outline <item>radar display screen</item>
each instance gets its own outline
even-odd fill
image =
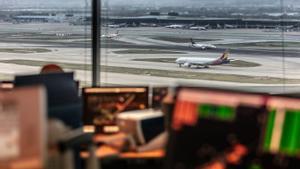
[[[99,129],[100,130],[105,126],[115,126],[116,122],[116,118],[117,114],[127,111],[136,110],[140,110],[148,108],[148,87],[103,87],[101,88],[87,88],[83,89],[84,109],[83,121],[85,126],[95,126],[95,130]]]
[[[263,169],[289,169],[300,168],[300,100],[286,97],[269,97],[267,104],[267,108],[268,112],[265,118],[263,130],[263,134],[261,142],[260,151],[263,153],[257,159],[255,165]]]
[[[227,166],[238,166],[243,163],[247,163],[249,157],[254,155],[259,144],[259,139],[261,135],[262,119],[265,112],[265,97],[261,95],[228,91],[216,90],[211,90],[199,88],[179,88],[176,99],[170,136],[167,148],[166,167],[169,169],[178,167],[187,169],[198,168],[208,168],[215,160]]]

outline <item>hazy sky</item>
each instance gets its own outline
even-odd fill
[[[24,7],[29,7],[27,6],[35,7],[44,6],[42,7],[49,6],[56,6],[54,7],[60,6],[65,7],[70,6],[74,7],[72,6],[84,7],[86,3],[87,2],[91,0],[0,0],[1,7],[6,6],[11,7],[9,6]]]
[[[126,0],[103,0],[105,1],[109,1],[110,4],[131,4],[129,3],[136,4],[141,4],[156,5],[160,6],[161,5],[165,6],[172,5],[184,6],[187,5],[203,5],[207,4],[218,5],[244,5],[248,6],[255,5],[279,5],[281,0]],[[300,0],[283,0],[283,2],[287,5],[292,5],[290,4],[296,5],[300,5]]]
[[[108,1],[110,5],[121,4],[130,5],[157,6],[180,6],[197,5],[202,6],[206,4],[227,5],[231,5],[235,6],[240,5],[245,5],[249,6],[254,5],[278,5],[280,4],[280,0],[102,0],[102,2]],[[84,7],[87,2],[90,3],[91,0],[0,0],[0,6],[4,7],[8,6],[9,7],[15,6],[20,7],[24,7],[31,6],[35,7],[42,6],[60,6],[64,7],[69,6],[80,6]],[[287,6],[292,4],[296,6],[300,6],[300,0],[283,0]]]

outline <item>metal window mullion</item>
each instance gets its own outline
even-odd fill
[[[100,75],[101,65],[100,67],[101,61],[101,43],[100,39],[101,33],[101,0],[92,0],[92,32],[91,36],[92,40],[92,86],[100,86]]]

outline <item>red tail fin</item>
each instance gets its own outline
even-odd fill
[[[230,51],[226,50],[219,59],[220,60],[227,60],[228,58],[229,52]]]

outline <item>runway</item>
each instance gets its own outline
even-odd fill
[[[118,29],[120,33],[120,38],[112,40],[103,40],[101,52],[101,65],[111,68],[128,68],[139,71],[144,69],[151,70],[158,70],[162,72],[179,72],[188,74],[207,73],[213,76],[231,75],[244,76],[248,76],[254,79],[258,79],[256,83],[244,81],[226,80],[228,81],[203,79],[199,76],[196,78],[169,77],[160,75],[155,76],[151,74],[134,74],[126,72],[113,72],[102,69],[101,78],[102,84],[128,84],[174,85],[176,83],[188,83],[204,85],[235,86],[242,86],[250,88],[255,85],[257,89],[266,90],[271,86],[275,86],[278,91],[285,90],[282,83],[265,83],[266,78],[291,79],[282,82],[294,90],[298,89],[298,84],[300,84],[300,70],[298,69],[300,65],[300,48],[296,46],[299,41],[300,32],[289,32],[282,34],[279,32],[268,32],[258,29],[237,29],[201,31],[169,29],[161,27],[154,28],[146,27],[139,27],[137,28],[123,28],[111,30],[106,32],[104,27],[103,33],[114,33]],[[27,60],[49,62],[58,62],[63,64],[86,65],[91,64],[90,35],[86,34],[90,27],[79,26],[75,26],[59,23],[52,24],[48,23],[34,24],[16,24],[0,23],[0,35],[2,39],[0,42],[0,74],[11,75],[29,73],[35,73],[39,71],[40,66],[31,65],[25,64],[1,63],[1,61],[17,60]],[[235,67],[227,65],[212,66],[208,69],[196,69],[180,68],[175,63],[140,61],[134,59],[168,58],[175,59],[181,57],[202,57],[215,58],[219,57],[226,48],[226,45],[234,44],[270,42],[276,42],[280,43],[283,40],[290,42],[292,46],[285,49],[278,47],[239,46],[230,48],[230,59],[238,60],[256,63],[260,65],[255,67]],[[218,48],[215,50],[208,50],[204,51],[188,47],[189,42],[173,42],[165,40],[159,40],[160,37],[173,37],[186,40],[192,37],[199,40],[210,40],[202,42],[216,44]],[[10,48],[43,48],[48,49],[52,52],[38,53],[25,53],[1,52],[1,50]],[[68,69],[77,73],[76,77],[86,84],[90,84],[90,71],[75,68]],[[138,53],[119,53],[125,50],[149,50],[156,51],[156,54]],[[63,37],[54,37],[59,33],[64,33],[69,30],[70,35]],[[169,54],[166,51],[180,52]],[[12,37],[15,33],[19,33],[17,37]],[[160,55],[159,51],[166,52]],[[32,33],[27,36],[26,33]]]

